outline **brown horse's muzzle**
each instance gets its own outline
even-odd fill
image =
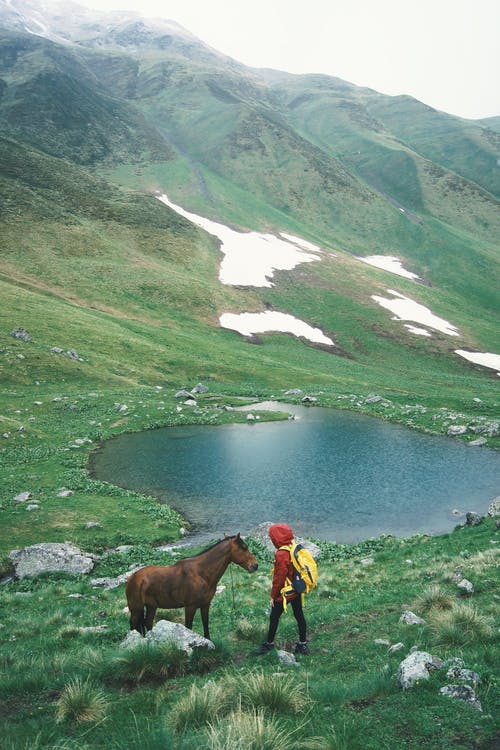
[[[249,573],[251,573],[255,572],[258,568],[258,563],[254,563],[250,565],[249,565],[247,569]]]

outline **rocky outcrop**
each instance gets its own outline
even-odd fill
[[[14,566],[16,577],[21,578],[37,575],[44,572],[51,572],[60,571],[75,574],[82,574],[89,573],[95,566],[96,556],[82,551],[71,543],[45,543],[37,544],[18,550],[11,551],[9,557]]]
[[[144,638],[135,630],[129,632],[126,638],[121,644],[121,648],[130,648],[145,647],[151,645],[165,643],[171,643],[181,650],[185,651],[188,655],[191,654],[194,648],[203,648],[214,649],[215,645],[212,641],[201,636],[179,623],[176,623],[165,620],[160,620],[154,626],[152,630],[148,632]]]

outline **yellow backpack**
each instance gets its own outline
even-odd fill
[[[285,549],[289,551],[292,564],[294,569],[292,579],[287,578],[281,592],[283,599],[284,608],[286,609],[286,596],[294,593],[298,593],[302,595],[311,591],[316,587],[318,578],[317,565],[311,553],[300,543],[293,540],[290,545],[283,545],[278,549]]]

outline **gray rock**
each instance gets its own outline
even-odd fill
[[[401,622],[410,625],[425,624],[425,620],[415,614],[409,610],[406,610],[401,616],[399,620]]]
[[[296,659],[294,654],[283,650],[277,650],[277,655],[279,663],[284,666],[291,666],[298,667],[300,666]]]
[[[306,396],[302,398],[301,402],[305,404],[308,404],[317,402],[317,398],[313,396],[310,396],[306,395]]]
[[[464,578],[457,583],[457,587],[467,594],[473,594],[474,592],[474,587],[472,583],[468,580]]]
[[[188,406],[195,407],[197,406],[197,401],[191,398],[188,398],[185,402],[184,400],[184,404]]]
[[[483,437],[481,437],[467,443],[468,447],[478,447],[487,444],[487,439]]]
[[[106,577],[91,579],[90,583],[92,587],[97,588],[99,587],[105,590],[113,589],[126,582],[131,575],[142,566],[138,566],[114,578]]]
[[[33,497],[32,493],[29,491],[25,491],[15,496],[14,499],[15,502],[25,502],[28,500],[32,499]]]
[[[51,348],[51,353],[59,354],[59,355],[64,353],[64,351],[62,348],[54,346],[54,347]]]
[[[72,496],[75,493],[71,490],[63,488],[62,488],[58,491],[57,496],[60,497],[64,498]]]
[[[500,496],[494,498],[490,504],[488,508],[488,516],[493,517],[500,516]]]
[[[85,523],[85,527],[86,529],[93,528],[99,528],[101,527],[101,523],[96,521],[89,521]]]
[[[398,684],[404,689],[412,688],[418,681],[429,679],[430,671],[442,668],[443,664],[441,660],[427,652],[421,651],[414,651],[405,658],[399,665]]]
[[[294,389],[292,389],[285,391],[284,395],[300,395],[304,392],[300,389],[296,388]]]
[[[400,642],[397,643],[392,645],[391,645],[389,649],[388,650],[389,653],[394,653],[404,648],[404,643]]]
[[[38,510],[40,506],[38,504],[34,503],[32,504],[28,504],[26,507],[26,511],[31,511]]]
[[[447,434],[450,436],[455,436],[465,434],[467,431],[467,427],[464,425],[451,425],[453,426],[448,427]]]
[[[482,711],[482,707],[472,687],[468,685],[447,685],[439,689],[440,694],[446,696],[464,701],[480,711]]]
[[[192,389],[191,393],[197,394],[206,393],[209,391],[208,387],[207,387],[201,383],[199,383]]]
[[[186,390],[182,389],[175,394],[175,398],[182,399],[180,398],[187,399],[191,398],[191,394]]]
[[[363,566],[368,566],[373,565],[375,561],[373,557],[368,557],[361,559],[360,562]]]
[[[465,522],[467,526],[471,526],[480,525],[483,521],[483,520],[482,516],[475,512],[467,512],[466,515],[466,522]]]
[[[500,422],[488,422],[483,424],[471,426],[469,429],[476,434],[485,435],[490,437],[494,437],[500,434]]]
[[[364,402],[366,404],[378,403],[384,399],[381,396],[377,395],[373,395],[368,397],[367,397]]]
[[[174,644],[178,649],[190,654],[194,648],[202,648],[214,649],[215,646],[213,642],[199,635],[181,624],[164,620],[160,620],[154,626],[146,635],[143,639],[137,631],[130,631],[120,646],[124,648],[131,648],[143,645],[149,645],[164,643],[168,642]]]
[[[447,674],[447,678],[453,680],[462,680],[465,682],[472,682],[476,686],[481,683],[481,678],[479,674],[470,669],[466,669],[462,666],[453,666],[449,668]]]
[[[390,641],[386,639],[380,638],[378,638],[374,640],[374,642],[375,644],[380,645],[390,646]]]
[[[79,548],[68,542],[63,543],[45,543],[32,545],[20,550],[14,550],[10,552],[9,557],[13,563],[17,578],[23,578],[29,576],[35,576],[43,572],[63,571],[73,574],[89,573],[93,569],[96,557],[88,553],[82,552]]]
[[[27,330],[21,327],[19,327],[14,329],[10,332],[10,336],[23,341],[27,343],[31,341],[32,339],[31,335],[29,334]]]

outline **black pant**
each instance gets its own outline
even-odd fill
[[[306,623],[302,606],[302,598],[300,595],[286,603],[288,606],[292,606],[294,616],[297,622],[299,635],[299,641],[304,642],[306,641]],[[271,609],[267,641],[270,643],[274,642],[275,635],[277,630],[280,618],[284,610],[282,601],[275,601]]]

